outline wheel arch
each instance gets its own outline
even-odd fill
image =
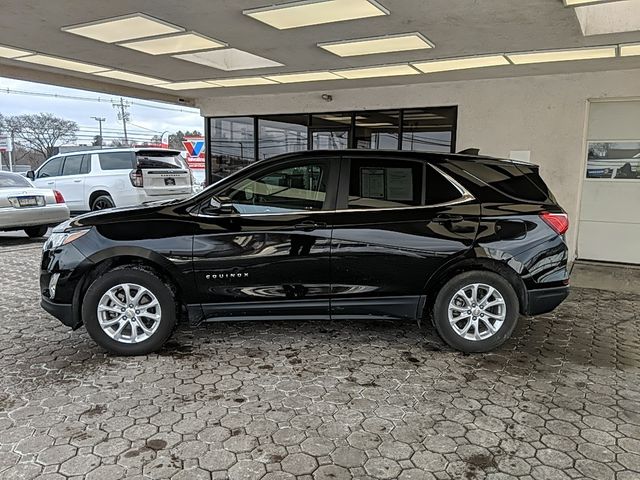
[[[119,267],[130,265],[150,270],[174,291],[175,300],[179,307],[187,306],[184,296],[184,283],[176,280],[181,274],[168,260],[157,253],[143,248],[128,248],[126,249],[107,249],[88,259],[93,266],[84,274],[74,293],[74,305],[79,305],[89,286],[99,277],[107,272]]]
[[[523,281],[515,270],[504,261],[493,258],[486,258],[478,257],[470,258],[466,258],[458,259],[443,266],[430,277],[427,282],[424,289],[424,301],[421,302],[423,310],[420,314],[419,318],[425,318],[429,315],[437,294],[447,281],[459,274],[470,271],[484,271],[496,273],[506,279],[515,290],[519,303],[519,312],[525,314],[527,307],[527,291]]]
[[[91,209],[94,201],[100,196],[105,195],[109,196],[113,201],[113,196],[103,187],[97,187],[97,188],[93,190],[90,194],[88,198],[88,205],[89,209]],[[115,206],[115,202],[114,200],[114,204]]]

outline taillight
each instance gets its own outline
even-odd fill
[[[543,212],[538,215],[559,235],[562,235],[568,230],[569,226],[569,219],[567,213],[557,213]]]
[[[54,190],[54,195],[56,203],[59,204],[65,203],[65,200],[60,191]]]
[[[130,171],[130,178],[131,182],[134,187],[142,187],[144,186],[143,182],[143,178],[142,171],[139,169],[135,170]]]

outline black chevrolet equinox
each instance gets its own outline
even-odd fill
[[[451,346],[465,352],[484,352],[498,347],[510,337],[520,315],[536,315],[551,311],[568,296],[567,248],[564,237],[569,220],[533,164],[474,155],[381,151],[346,150],[293,153],[257,162],[224,179],[191,198],[86,214],[57,227],[44,246],[40,282],[43,308],[74,330],[84,324],[91,337],[106,350],[123,355],[145,354],[160,349],[182,317],[194,324],[204,321],[293,319],[326,320],[355,319],[430,320],[441,337]]]

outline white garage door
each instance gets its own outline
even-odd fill
[[[587,166],[583,186],[578,238],[578,258],[583,259],[640,264],[640,101],[620,101],[618,102],[595,102],[591,103],[588,130]]]

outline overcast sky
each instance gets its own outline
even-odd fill
[[[78,144],[90,144],[92,137],[98,133],[98,122],[90,117],[101,117],[107,119],[103,124],[105,141],[114,138],[123,138],[122,122],[118,120],[117,111],[112,105],[112,101],[119,101],[119,97],[82,90],[58,87],[0,77],[0,114],[7,116],[45,112],[76,122],[79,126]],[[131,104],[129,111],[131,118],[128,128],[130,139],[136,141],[149,140],[151,136],[167,131],[172,133],[178,130],[194,130],[203,131],[203,120],[200,116],[198,110],[180,106],[125,97]],[[62,96],[79,97],[84,99],[61,98]],[[29,92],[28,95],[17,92]]]

